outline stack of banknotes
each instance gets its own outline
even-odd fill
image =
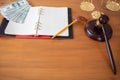
[[[17,23],[24,23],[26,17],[28,13],[31,6],[29,4],[26,0],[17,0],[17,1],[4,6],[0,7],[0,12],[4,18],[5,18],[10,21],[13,21]]]

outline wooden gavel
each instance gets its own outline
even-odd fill
[[[100,25],[102,29],[105,41],[108,54],[112,68],[112,69],[114,73],[115,75],[117,71],[116,68],[114,60],[112,53],[112,51],[108,40],[104,26],[104,24],[107,24],[109,20],[108,16],[104,15],[101,15],[99,19],[98,18],[98,23],[100,23],[98,26]]]
[[[85,27],[85,31],[88,37],[89,37],[95,40],[100,41],[105,41],[106,46],[108,55],[109,57],[113,72],[114,72],[115,75],[117,71],[116,68],[114,60],[112,53],[112,51],[108,40],[111,38],[112,34],[112,29],[110,25],[108,24],[109,18],[107,15],[101,14],[101,16],[96,20],[92,20],[88,22],[87,23]]]

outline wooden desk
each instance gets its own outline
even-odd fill
[[[120,21],[119,23],[120,17],[120,11],[116,12],[112,12],[107,10],[103,7],[100,6],[100,0],[94,0],[95,8],[96,6],[95,10],[100,10],[102,11],[110,17],[110,21],[109,22],[112,27],[113,31],[113,35],[111,39],[110,38],[110,43],[112,48],[113,54],[117,68],[117,75],[114,75],[111,69],[111,67],[107,53],[105,43],[103,42],[98,42],[91,39],[87,37],[84,31],[84,24],[75,24],[73,25],[74,35],[74,39],[56,39],[52,40],[48,39],[19,39],[11,38],[3,39],[5,38],[0,38],[0,80],[120,80],[120,28]],[[29,0],[30,4],[34,6],[66,6],[72,8],[72,15],[73,19],[77,17],[78,16],[83,16],[90,20],[92,19],[91,14],[91,12],[87,12],[80,10],[79,5],[82,0]],[[11,0],[0,0],[0,4],[3,1],[4,1],[2,5],[6,3],[5,1],[9,1]],[[0,20],[2,20],[1,16]]]

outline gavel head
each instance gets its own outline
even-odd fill
[[[106,15],[104,15],[102,14],[99,19],[99,22],[102,24],[107,24],[109,20],[109,17]]]

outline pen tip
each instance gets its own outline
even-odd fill
[[[54,39],[54,37],[51,37],[51,39]]]

